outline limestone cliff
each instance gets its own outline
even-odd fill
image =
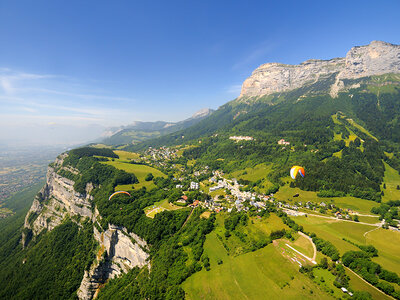
[[[34,236],[39,234],[44,229],[51,230],[62,222],[63,219],[68,215],[72,216],[77,215],[92,218],[92,213],[90,200],[92,200],[90,193],[93,187],[89,184],[87,186],[85,195],[76,192],[73,187],[75,182],[56,173],[56,168],[65,168],[61,166],[66,154],[61,154],[56,160],[53,166],[49,166],[47,172],[46,183],[35,198],[32,205],[25,218],[24,228],[31,230]],[[68,171],[77,173],[79,171],[68,168]],[[27,241],[23,238],[23,244],[25,245]]]
[[[133,233],[129,233],[126,228],[110,225],[104,232],[98,222],[102,218],[96,207],[92,208],[93,204],[93,199],[90,194],[93,189],[93,184],[87,184],[85,194],[78,193],[74,189],[74,181],[60,175],[61,171],[66,171],[75,175],[79,175],[79,171],[69,166],[63,166],[63,162],[68,154],[62,154],[56,160],[53,165],[48,167],[47,178],[44,186],[35,198],[32,205],[25,218],[25,222],[22,237],[22,244],[26,248],[30,240],[39,234],[44,230],[50,231],[60,224],[67,217],[79,216],[80,218],[71,218],[80,225],[78,220],[82,218],[89,218],[93,224],[94,239],[99,243],[99,249],[90,269],[82,275],[83,279],[77,292],[79,299],[91,299],[97,295],[99,288],[107,282],[107,280],[126,272],[135,267],[142,267],[148,263],[147,260],[149,256],[147,243],[139,237]]]
[[[147,260],[149,256],[146,251],[147,247],[147,243],[132,233],[128,234],[126,228],[110,225],[108,229],[100,233],[94,226],[94,235],[100,246],[100,248],[95,261],[92,265],[89,271],[85,271],[84,277],[78,290],[77,294],[80,299],[91,299],[96,297],[101,285],[105,283],[108,279],[111,279],[123,273],[128,271],[134,267],[142,267],[147,264]]]
[[[291,65],[275,63],[271,63],[263,64],[254,71],[251,76],[244,81],[241,91],[240,98],[267,95],[274,93],[288,91],[312,84],[322,79],[334,76],[335,80],[330,89],[331,96],[335,97],[339,91],[346,87],[345,79],[356,79],[376,75],[380,75],[390,73],[400,73],[400,46],[378,41],[373,41],[369,45],[354,47],[348,52],[345,58],[336,58],[329,60],[309,60],[297,65]]]

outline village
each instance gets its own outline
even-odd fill
[[[248,188],[237,179],[225,173],[221,170],[213,170],[208,166],[198,167],[194,168],[195,162],[189,162],[185,164],[176,163],[177,158],[179,161],[179,149],[166,147],[159,148],[150,148],[146,151],[144,159],[146,163],[173,173],[175,177],[171,178],[175,181],[174,188],[182,192],[180,198],[174,199],[173,203],[182,207],[186,206],[194,208],[197,207],[202,207],[217,213],[224,211],[229,213],[234,209],[237,211],[251,211],[262,212],[268,206],[272,205],[282,210],[289,215],[294,216],[305,216],[310,215],[346,221],[360,222],[358,216],[368,216],[359,213],[348,208],[341,208],[328,200],[319,202],[303,201],[298,198],[300,194],[293,194],[289,199],[276,199],[274,193],[265,194]],[[391,226],[386,226],[385,220],[381,220],[374,225],[381,227],[386,227],[392,230],[398,230],[398,228]],[[248,141],[253,139],[250,137],[234,137],[229,138],[236,141],[241,140]],[[192,199],[189,195],[195,190],[203,196]],[[278,141],[278,145],[289,145],[290,143],[282,139]]]

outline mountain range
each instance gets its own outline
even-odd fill
[[[109,128],[102,134],[108,137],[104,139],[101,142],[107,145],[114,145],[135,144],[149,139],[154,138],[187,128],[195,124],[210,115],[214,110],[206,108],[198,111],[189,118],[182,121],[176,122],[157,121],[155,122],[146,122],[136,121],[129,125],[115,128]]]

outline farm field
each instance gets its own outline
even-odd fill
[[[362,245],[372,245],[378,249],[378,256],[371,259],[380,264],[385,268],[396,273],[400,268],[400,233],[372,226],[336,220],[332,220],[310,216],[307,217],[301,216],[298,217],[293,217],[293,220],[300,225],[302,225],[306,231],[314,232],[318,236],[333,243],[338,249],[342,256],[344,252],[352,250],[359,251],[359,248],[343,240],[345,238],[355,243]]]
[[[400,200],[400,190],[397,189],[397,186],[400,185],[400,176],[399,172],[391,167],[385,162],[384,161],[385,169],[384,178],[384,182],[386,186],[386,189],[384,189],[382,184],[381,189],[384,193],[382,197],[382,202],[387,202],[391,200]]]
[[[167,177],[162,172],[156,169],[146,165],[134,164],[122,162],[119,158],[114,161],[110,160],[105,162],[100,162],[102,163],[110,165],[118,169],[124,170],[129,173],[134,173],[138,179],[139,183],[132,185],[133,184],[123,185],[119,185],[115,187],[115,190],[131,190],[133,185],[134,189],[139,189],[143,187],[150,189],[156,187],[152,181],[145,181],[145,178],[148,173],[152,173],[156,177]]]
[[[295,202],[293,201],[302,202],[306,202],[308,201],[316,203],[324,202],[328,204],[332,202],[336,205],[341,208],[350,209],[358,212],[364,214],[371,214],[370,209],[375,206],[379,206],[379,204],[373,201],[366,200],[349,196],[343,197],[336,197],[328,198],[318,197],[316,192],[310,191],[304,191],[298,188],[292,188],[288,185],[280,187],[279,191],[275,194],[275,199],[282,201],[286,201]],[[299,194],[299,196],[295,198],[292,197],[296,194]]]
[[[400,267],[400,233],[389,230],[379,228],[366,234],[366,243],[374,245],[378,250],[378,257],[374,257],[372,260],[380,264],[385,268],[391,271],[399,273]]]
[[[235,257],[228,256],[223,246],[216,236],[215,231],[207,236],[205,244],[205,251],[210,258],[211,271],[207,271],[204,269],[188,278],[182,285],[188,299],[275,299],[279,298],[284,299],[332,299],[331,297],[320,290],[318,286],[314,283],[309,278],[298,272],[298,265],[294,265],[285,258],[275,249],[274,245],[270,244],[264,248]],[[221,259],[224,262],[218,266],[217,259]]]
[[[353,222],[349,222],[337,220],[331,219],[333,220],[311,216],[306,217],[304,216],[300,216],[298,217],[293,217],[293,220],[300,225],[304,227],[305,231],[314,232],[317,236],[329,241],[333,243],[338,249],[341,255],[345,252],[351,250],[359,250],[357,247],[343,240],[342,238],[345,238],[355,243],[360,244],[365,244],[364,233],[377,227],[362,224],[358,224]]]
[[[371,224],[375,224],[381,222],[379,219],[379,216],[358,216],[360,222],[368,223]]]

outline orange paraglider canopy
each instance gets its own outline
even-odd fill
[[[118,191],[116,192],[111,195],[110,195],[109,199],[110,201],[112,197],[118,194],[126,194],[130,196],[131,198],[131,196],[128,192],[124,191]]]

